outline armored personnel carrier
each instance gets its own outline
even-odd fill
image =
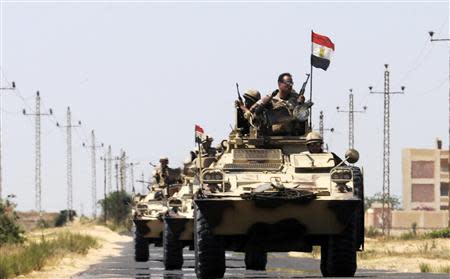
[[[163,215],[167,210],[167,201],[160,191],[153,191],[146,195],[137,194],[133,198],[132,218],[135,225],[135,236],[134,240],[135,254],[135,261],[140,262],[146,262],[149,258],[149,245],[153,244],[160,247],[162,245],[163,223]]]
[[[307,122],[303,121],[304,132],[296,135],[268,133],[261,133],[262,129],[251,127],[249,134],[242,134],[239,122],[224,144],[224,151],[211,166],[202,169],[200,188],[194,199],[194,225],[195,265],[197,278],[222,278],[225,272],[225,250],[244,252],[246,269],[265,270],[268,252],[283,252],[292,251],[311,252],[314,246],[321,246],[321,271],[324,277],[345,276],[353,276],[356,270],[356,252],[364,246],[363,187],[363,177],[359,168],[352,165],[359,159],[357,150],[349,150],[342,160],[332,152],[309,152],[307,144],[307,136],[311,129]],[[266,119],[275,119],[271,111],[266,111]],[[292,114],[286,114],[283,121],[289,118]],[[266,126],[264,130],[269,132],[271,127]]]
[[[191,158],[184,163],[183,174],[183,183],[179,190],[168,199],[167,205],[168,209],[164,217],[163,244],[163,259],[165,270],[174,270],[181,269],[183,265],[183,248],[188,247],[194,251],[194,237],[193,233],[194,221],[194,205],[193,200],[194,194],[199,190],[198,177],[198,171],[200,168],[200,163],[204,167],[209,166],[215,159],[214,152],[205,152],[201,159],[191,151]]]

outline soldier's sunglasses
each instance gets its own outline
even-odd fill
[[[282,83],[289,86],[293,86],[294,82],[293,84],[293,81],[282,81]]]

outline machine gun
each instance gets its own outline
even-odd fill
[[[307,83],[308,83],[310,76],[310,74],[306,74],[307,76],[307,77],[304,83],[303,83],[301,88],[299,92],[299,96],[298,101],[299,103],[303,103],[304,101],[304,95]]]
[[[236,87],[238,99],[242,104],[243,102],[243,100],[240,94],[239,87],[239,85],[236,81]]]

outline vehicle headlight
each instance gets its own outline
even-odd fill
[[[214,183],[219,184],[217,183],[222,183],[223,179],[223,175],[221,172],[217,172],[217,171],[215,172],[207,172],[204,174],[203,175],[203,182],[207,184],[210,183]]]
[[[331,180],[337,184],[345,184],[351,181],[352,179],[352,173],[350,169],[335,169],[331,174]]]
[[[178,199],[172,199],[168,201],[168,206],[171,207],[182,207],[182,201]]]

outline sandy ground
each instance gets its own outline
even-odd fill
[[[379,269],[401,272],[420,272],[420,264],[428,264],[434,271],[446,267],[450,267],[450,239],[409,240],[393,240],[385,241],[377,239],[366,238],[365,251],[358,254],[358,268]],[[311,257],[320,259],[320,252],[313,254],[296,252],[292,252],[288,255],[296,257]]]
[[[55,259],[47,264],[41,271],[36,271],[26,275],[20,276],[16,278],[56,278],[60,279],[69,278],[87,269],[92,265],[102,261],[105,258],[109,256],[115,256],[120,254],[120,248],[119,244],[123,242],[130,242],[131,236],[121,235],[105,227],[93,225],[73,225],[73,226],[57,229],[46,230],[44,234],[52,233],[56,230],[62,231],[67,230],[73,233],[87,234],[98,238],[101,246],[96,249],[90,249],[87,255],[70,254],[61,259]],[[40,234],[38,231],[36,234]]]

